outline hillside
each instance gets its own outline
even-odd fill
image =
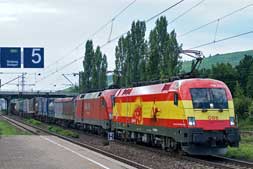
[[[213,56],[210,56],[204,59],[203,60],[199,68],[201,69],[202,68],[210,69],[212,66],[218,63],[229,63],[233,66],[235,66],[239,64],[240,60],[244,58],[245,55],[249,55],[253,56],[253,50],[249,50],[247,51],[243,51],[230,53],[224,54],[217,54]],[[192,62],[190,61],[184,61],[182,67],[182,71],[190,71]]]

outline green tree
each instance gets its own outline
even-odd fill
[[[212,66],[212,68],[211,72],[210,77],[214,79],[220,80],[226,83],[226,84],[230,89],[232,92],[232,94],[235,88],[236,83],[235,79],[237,78],[237,73],[235,69],[233,68],[231,64],[227,63],[219,63],[217,64]]]
[[[151,30],[148,43],[145,39],[146,26],[145,22],[139,21],[132,23],[131,28],[128,32],[126,36],[120,38],[116,47],[115,52],[115,56],[116,58],[115,63],[116,67],[114,71],[114,83],[122,87],[126,87],[131,86],[133,82],[137,82],[149,80],[157,80],[167,78],[169,78],[179,72],[181,65],[179,60],[180,58],[179,54],[181,50],[181,46],[179,46],[176,39],[176,35],[175,30],[168,34],[167,29],[168,24],[166,18],[167,17],[160,17],[156,22],[155,29]]]
[[[141,81],[146,80],[146,63],[147,47],[147,43],[145,40],[145,33],[146,29],[145,22],[139,21],[132,23],[131,29],[127,34],[125,37],[121,37],[119,40],[115,50],[115,56],[116,58],[115,63],[116,67],[114,71],[114,83],[118,85],[123,87],[132,86],[132,83]]]
[[[100,77],[99,77],[102,70],[101,70],[102,54],[102,53],[99,46],[96,49],[92,63],[92,71],[91,84],[91,88],[94,89],[98,89],[102,86],[100,86],[101,82],[100,81]]]
[[[240,76],[238,78],[241,85],[244,91],[245,92],[247,88],[247,84],[248,76],[250,72],[250,68],[253,63],[253,57],[248,55],[245,55],[245,56],[240,62],[238,66],[236,66],[237,71]]]
[[[234,93],[234,97],[239,98],[240,98],[244,97],[244,93],[242,88],[238,81],[236,81],[235,92]]]
[[[122,73],[124,65],[125,59],[124,42],[124,37],[121,37],[118,41],[118,45],[116,46],[115,53],[115,68],[113,78],[114,84],[119,86],[123,86]]]
[[[248,117],[249,113],[249,106],[251,103],[251,99],[245,96],[244,97],[243,90],[240,85],[239,82],[236,82],[234,100],[233,98],[234,102],[235,113],[238,114],[239,118],[244,119]]]
[[[179,60],[180,58],[179,54],[181,49],[181,45],[180,47],[176,39],[176,34],[174,30],[170,33],[168,33],[167,28],[168,24],[166,18],[167,17],[161,17],[156,21],[156,25],[154,29],[150,31],[149,41],[149,45],[148,66],[148,75],[149,79],[153,79],[155,80],[169,78],[179,72],[181,68],[181,64]]]
[[[85,50],[85,54],[83,64],[84,71],[79,73],[79,77],[80,91],[83,92],[87,92],[93,89],[101,89],[107,87],[107,60],[106,55],[103,55],[99,46],[97,46],[95,53],[93,47],[93,42],[89,39],[86,43]]]
[[[83,76],[83,91],[86,92],[90,90],[92,86],[91,82],[92,76],[92,67],[94,55],[93,44],[92,40],[88,40],[86,43],[85,50],[85,54],[83,64],[84,71]]]
[[[167,48],[168,55],[166,55],[167,57],[169,67],[168,68],[167,72],[167,76],[171,76],[175,75],[179,73],[182,67],[182,62],[179,60],[181,59],[180,52],[182,49],[182,44],[180,47],[179,45],[176,38],[176,33],[174,29],[170,34],[169,37],[169,42]]]
[[[130,38],[131,38],[131,47],[129,50],[129,56],[132,56],[129,61],[132,63],[128,63],[131,65],[131,73],[130,77],[131,77],[130,81],[133,82],[138,82],[142,80],[145,80],[146,76],[145,77],[146,72],[145,68],[146,62],[145,64],[147,49],[147,45],[145,40],[145,36],[146,28],[145,22],[141,21],[137,21],[132,23]]]
[[[212,72],[211,74],[211,69],[206,69],[205,68],[198,70],[199,69],[194,70],[193,74],[197,77],[205,78],[210,77],[211,77]],[[184,71],[183,73],[185,73]]]
[[[132,72],[132,66],[133,54],[131,50],[132,48],[131,36],[131,32],[129,31],[126,37],[124,42],[125,54],[125,60],[123,68],[122,74],[124,74],[122,81],[123,79],[123,85],[126,87],[132,86],[132,82],[131,84],[133,78],[132,76],[134,72]]]
[[[84,92],[84,73],[85,72],[81,71],[79,73],[79,92],[82,93]]]
[[[107,87],[107,66],[108,68],[107,58],[105,54],[104,54],[102,58],[101,64],[100,64],[99,79],[99,84],[98,88],[101,89],[103,89]]]
[[[248,97],[253,98],[253,63],[250,67],[247,79],[247,83],[246,88],[247,89],[245,93]]]
[[[253,121],[252,117],[253,119],[253,101],[252,99],[248,109],[249,113],[250,116]]]

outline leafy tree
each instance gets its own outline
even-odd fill
[[[148,66],[149,74],[149,78],[152,79],[157,80],[164,77],[166,73],[166,66],[169,67],[166,55],[167,53],[167,47],[169,40],[169,35],[167,31],[167,27],[168,25],[167,21],[165,17],[161,17],[156,21],[156,25],[154,29],[152,30],[151,30],[149,38],[149,46],[150,50]]]
[[[124,65],[125,60],[124,43],[124,39],[125,41],[124,37],[121,37],[118,42],[118,45],[116,46],[115,53],[115,68],[113,78],[114,84],[119,86],[123,86],[122,75],[122,73]]]
[[[244,97],[243,89],[242,88],[238,81],[236,81],[235,92],[234,93],[234,97],[240,98]]]
[[[159,69],[160,65],[160,55],[157,55],[159,52],[158,46],[157,41],[158,43],[158,39],[157,35],[156,30],[151,30],[149,37],[149,48],[148,61],[147,65],[148,64],[147,68],[148,74],[148,79],[152,80],[156,80],[160,79],[160,73]]]
[[[79,92],[82,93],[84,92],[84,73],[85,72],[81,71],[79,73]]]
[[[252,116],[253,118],[253,101],[252,99],[248,109],[249,113],[250,116],[253,121]]]
[[[100,84],[101,86],[100,82],[100,78],[99,76],[101,72],[101,65],[102,57],[102,53],[99,46],[96,49],[93,60],[92,67],[92,71],[91,86],[92,89],[97,89],[101,87]]]
[[[99,89],[103,89],[107,87],[107,66],[108,68],[107,58],[105,54],[104,54],[101,61],[99,75],[99,85],[98,87]]]
[[[101,89],[106,87],[107,85],[107,60],[106,55],[103,55],[101,51],[99,45],[94,53],[93,44],[91,40],[88,40],[86,43],[85,50],[85,54],[83,64],[84,71],[79,73],[79,78],[80,78],[79,82],[80,86],[80,92],[87,92],[93,89]]]
[[[234,104],[235,112],[238,114],[239,118],[243,118],[243,119],[248,117],[249,113],[249,106],[251,103],[251,99],[247,97],[245,97],[243,93],[243,89],[242,89],[240,84],[238,83],[240,82],[236,82],[235,91],[235,96],[233,100],[234,100]]]
[[[245,56],[240,62],[238,66],[236,66],[237,71],[240,76],[238,77],[240,84],[241,84],[244,91],[245,92],[247,88],[247,84],[248,76],[250,72],[250,68],[253,63],[253,57],[248,55],[245,55]]]
[[[94,55],[93,44],[92,40],[88,40],[86,43],[85,50],[85,54],[83,64],[84,69],[83,80],[83,89],[84,87],[83,91],[86,92],[90,90],[92,86],[91,82],[92,76],[92,67]]]
[[[146,28],[145,22],[142,21],[132,22],[131,33],[130,37],[131,39],[131,50],[128,51],[132,54],[129,55],[131,55],[133,60],[132,59],[131,76],[131,82],[138,82],[142,80],[145,80],[145,76],[146,72],[145,67],[145,62],[147,49],[147,45],[145,40],[145,36]]]
[[[169,63],[168,65],[169,65],[167,72],[168,77],[169,76],[172,76],[178,74],[180,71],[182,67],[182,62],[180,61],[181,57],[180,54],[179,56],[182,46],[179,46],[179,45],[176,38],[176,33],[174,29],[170,34],[169,37],[169,42],[167,48],[168,52],[167,59]]]
[[[227,63],[219,63],[217,64],[212,66],[212,68],[211,72],[210,77],[214,79],[220,80],[226,83],[232,92],[232,94],[235,88],[236,83],[235,79],[237,78],[237,73],[235,69],[233,68],[231,64]]]
[[[114,71],[114,83],[120,86],[126,87],[127,86],[131,86],[133,82],[138,82],[146,79],[146,61],[147,47],[147,43],[145,40],[145,33],[146,29],[145,22],[138,21],[132,23],[131,29],[127,34],[125,37],[121,37],[118,42],[118,45],[116,46],[115,53],[116,58],[115,63],[116,67]]]
[[[252,98],[253,98],[253,63],[250,67],[247,79],[247,83],[246,88],[247,89],[245,93],[246,95]]]
[[[192,73],[197,77],[199,77],[206,78],[211,76],[211,69],[206,69],[204,68],[199,70],[197,69]]]
[[[177,73],[178,73],[181,68],[181,65],[179,61],[180,57],[179,55],[181,48],[178,44],[177,40],[176,39],[176,34],[174,30],[170,33],[168,33],[167,28],[168,24],[166,18],[167,17],[161,17],[156,21],[156,25],[154,29],[150,31],[149,41],[149,45],[148,66],[148,74],[149,79],[153,79],[155,80],[169,78]]]
[[[134,72],[132,72],[132,63],[133,57],[131,49],[132,48],[131,37],[131,32],[129,31],[124,41],[124,45],[125,51],[124,55],[125,59],[124,57],[125,60],[123,68],[122,74],[124,74],[124,76],[122,76],[123,86],[128,87],[126,86],[130,86],[132,85],[131,80],[133,79],[132,76]]]

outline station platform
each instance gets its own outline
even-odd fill
[[[54,136],[46,136],[25,135],[23,136],[2,136],[0,139],[0,169],[65,169],[133,169],[135,168],[128,165],[82,147],[66,141]]]

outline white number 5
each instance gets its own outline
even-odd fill
[[[35,64],[37,64],[41,62],[42,58],[42,57],[39,52],[40,52],[40,50],[42,49],[36,48],[32,50],[32,59],[33,57],[32,62]]]

